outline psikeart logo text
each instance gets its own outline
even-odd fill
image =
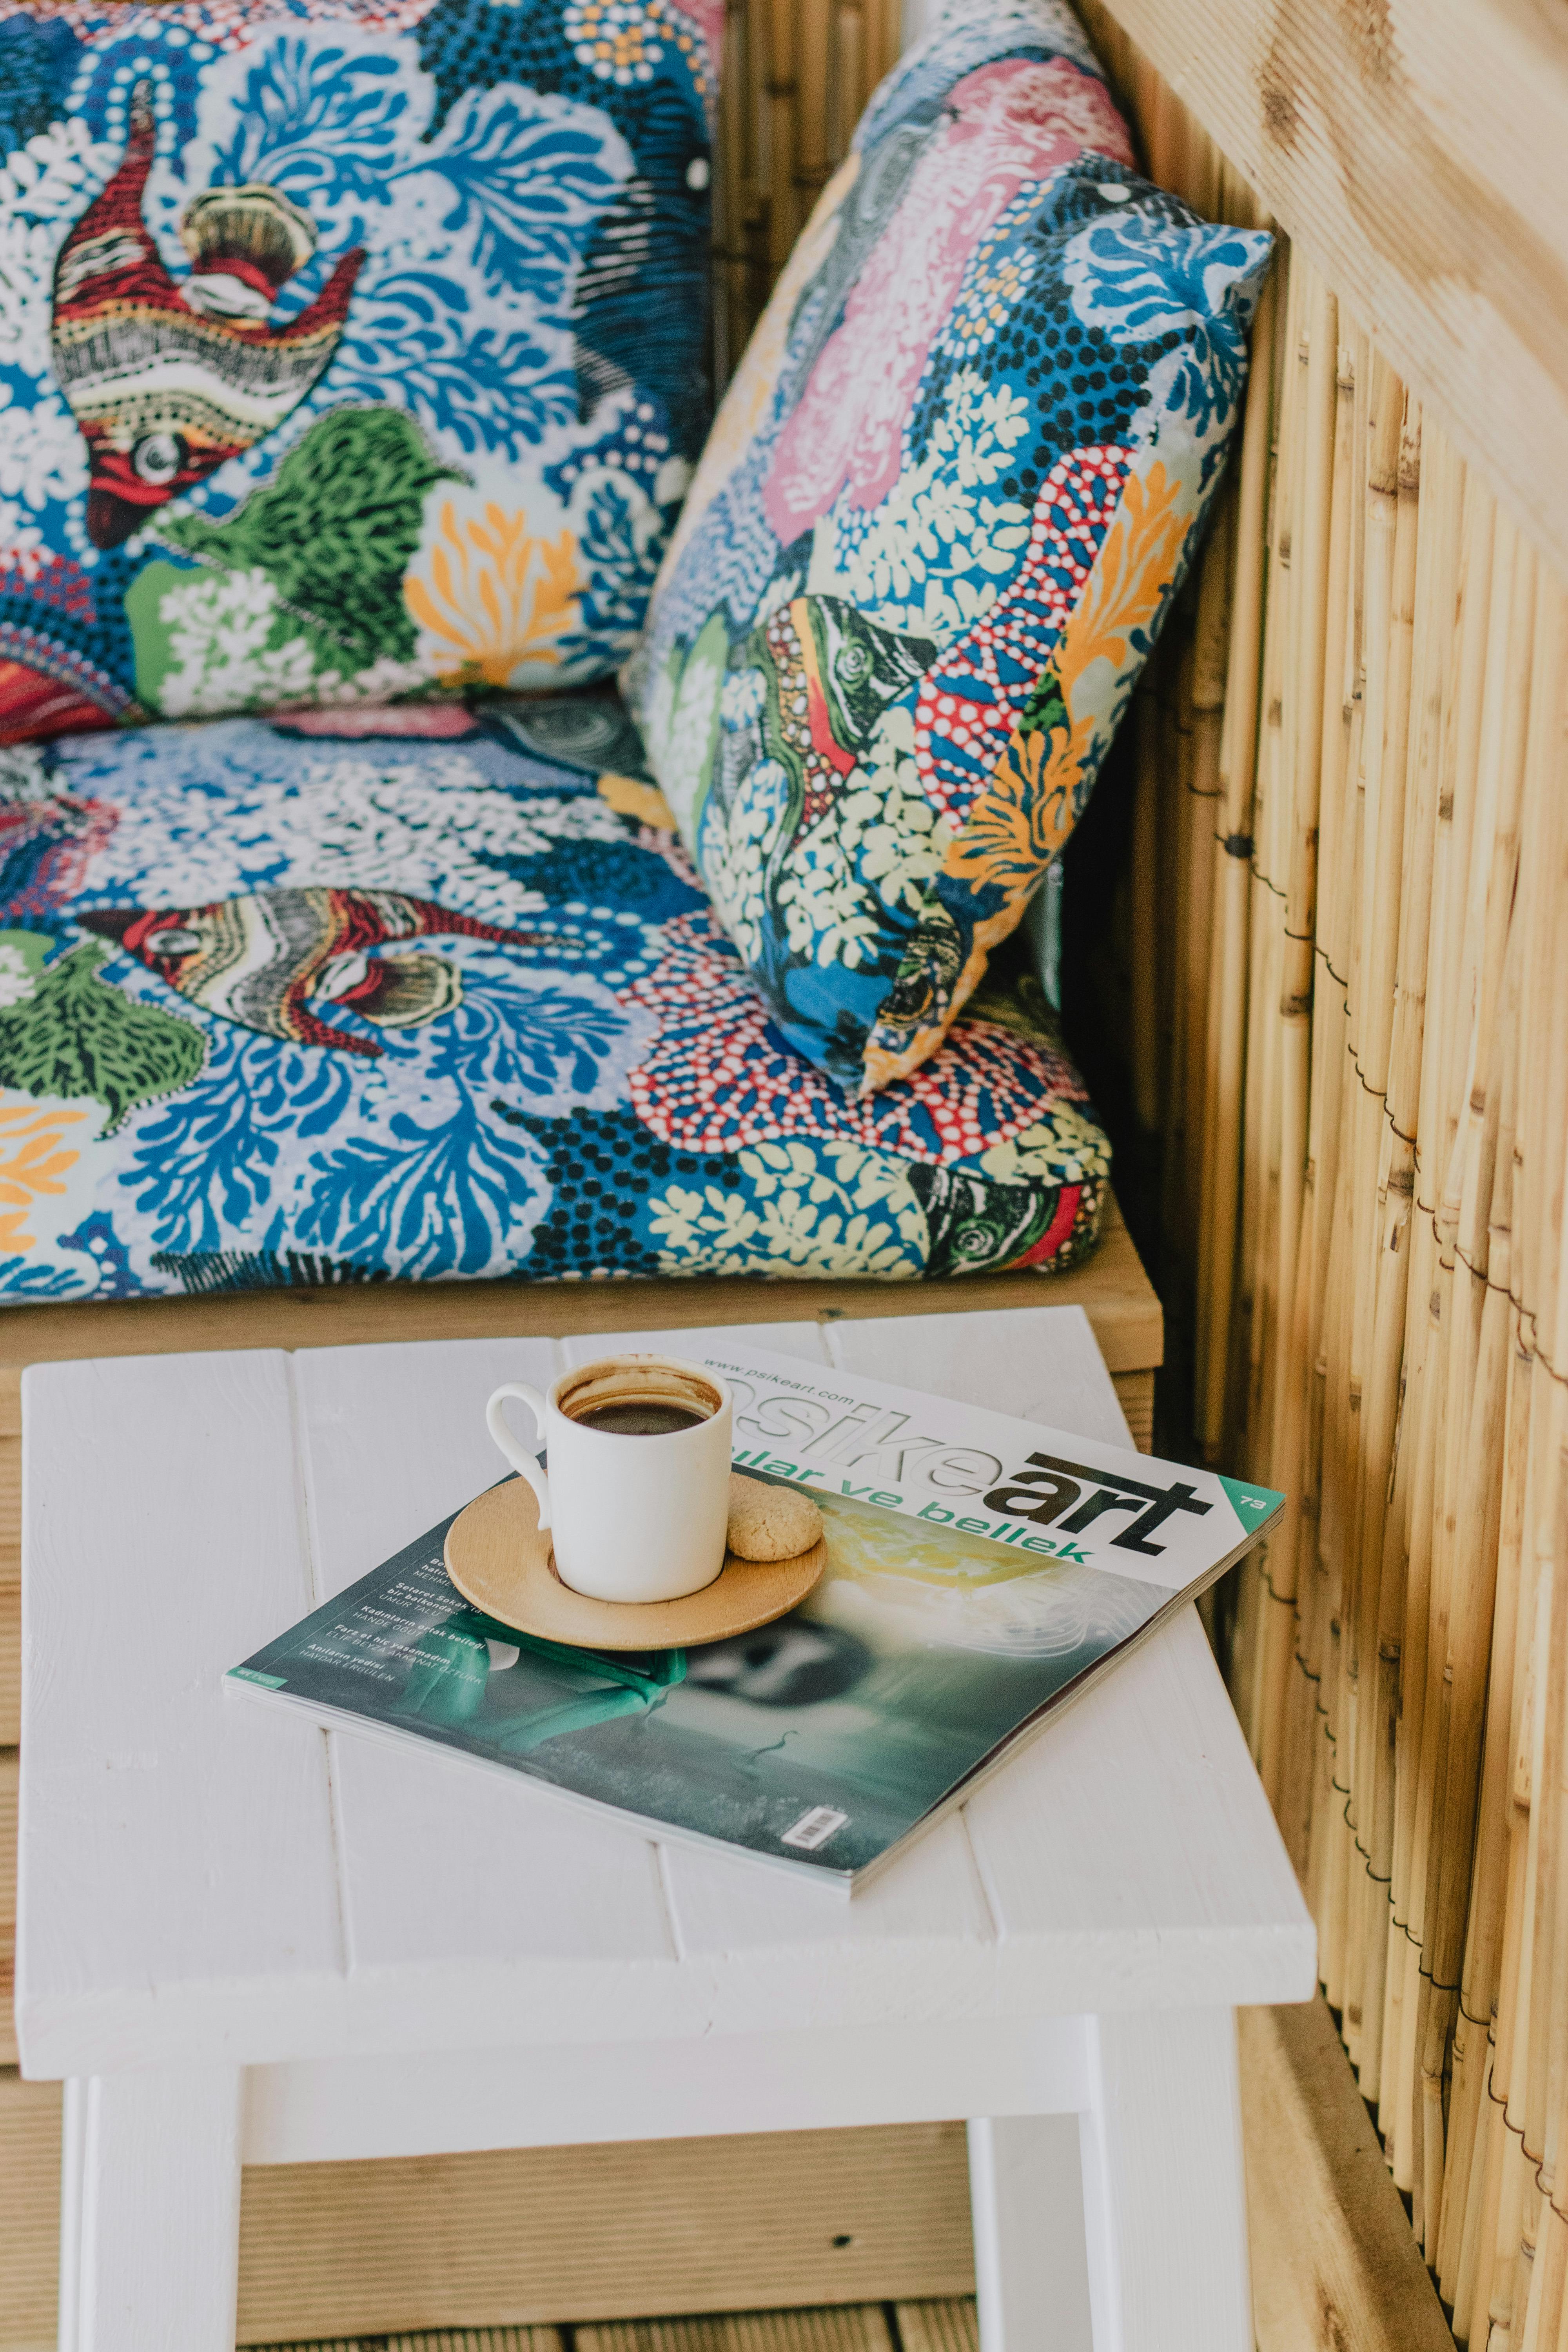
[[[1176,1513],[1206,1514],[1212,1507],[1190,1484],[1178,1480],[1166,1488],[1043,1453],[1032,1453],[1024,1466],[983,1497],[984,1507],[1007,1517],[1056,1528],[1060,1534],[1078,1536],[1094,1528],[1097,1535],[1110,1534],[1110,1548],[1149,1556],[1161,1555],[1166,1547],[1149,1538]],[[1095,1523],[1112,1513],[1130,1515],[1131,1523],[1120,1526],[1114,1534]]]
[[[1039,1450],[1029,1453],[1015,1469],[1005,1470],[1005,1454],[922,1433],[907,1411],[879,1401],[861,1400],[804,1377],[777,1373],[759,1379],[757,1370],[714,1357],[708,1360],[729,1380],[734,1402],[737,1466],[846,1496],[1069,1562],[1089,1564],[1092,1555],[1077,1539],[1089,1535],[1113,1552],[1159,1559],[1168,1548],[1157,1536],[1182,1514],[1207,1515],[1214,1506],[1189,1482],[1177,1476],[1167,1485]],[[774,1451],[780,1438],[791,1444],[791,1459]]]

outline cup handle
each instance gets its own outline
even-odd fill
[[[527,1481],[537,1497],[539,1507],[538,1524],[541,1529],[549,1529],[552,1524],[551,1496],[547,1475],[536,1455],[518,1440],[500,1412],[504,1399],[516,1398],[527,1403],[532,1412],[541,1436],[545,1427],[546,1400],[537,1389],[525,1382],[513,1381],[502,1384],[491,1394],[486,1408],[487,1426],[494,1443],[510,1465]]]

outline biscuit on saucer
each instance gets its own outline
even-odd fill
[[[816,1502],[807,1495],[787,1487],[776,1486],[731,1473],[728,1531],[728,1549],[741,1559],[754,1562],[771,1562],[793,1558],[806,1551],[822,1535],[822,1516]]]

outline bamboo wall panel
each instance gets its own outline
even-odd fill
[[[1228,1664],[1237,1704],[1319,1925],[1324,1988],[1458,2339],[1497,2352],[1568,2352],[1568,1293],[1562,1273],[1568,1135],[1568,593],[1505,505],[1510,452],[1467,466],[1450,431],[1451,408],[1420,401],[1337,286],[1284,244],[1255,332],[1253,391],[1226,508],[1142,697],[1134,856],[1152,845],[1153,990],[1164,1020],[1135,1031],[1138,1103],[1163,1141],[1164,1233],[1189,1283],[1198,1448],[1210,1460],[1287,1490],[1284,1528],[1242,1571]],[[1128,38],[1148,12],[1084,8],[1159,179],[1240,218],[1244,201],[1205,135]]]
[[[726,382],[820,192],[848,152],[853,131],[868,95],[899,56],[901,25],[900,0],[727,0],[715,205],[715,376],[720,387]]]
[[[1568,147],[1561,129],[1568,110],[1568,11],[1506,0],[1115,0],[1114,15],[1289,231],[1423,396],[1441,402],[1447,431],[1568,578]]]

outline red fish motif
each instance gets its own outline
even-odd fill
[[[133,92],[127,144],[121,166],[66,237],[56,264],[51,338],[56,374],[90,456],[88,534],[100,548],[120,545],[157,509],[276,429],[309,393],[336,352],[364,250],[357,247],[340,259],[321,295],[280,328],[268,325],[275,296],[316,249],[316,231],[305,214],[278,191],[259,184],[205,190],[185,207],[180,233],[195,266],[182,284],[171,277],[142,217],[142,196],[157,145],[150,85],[141,82]]]
[[[174,909],[111,908],[75,912],[75,919],[90,931],[112,939],[183,996],[218,1016],[263,1034],[374,1058],[384,1050],[370,1039],[333,1027],[309,1010],[309,1000],[319,999],[353,1010],[379,1027],[416,1027],[458,1006],[462,995],[460,973],[447,960],[425,953],[377,960],[368,950],[386,943],[446,933],[521,948],[548,946],[543,938],[492,925],[396,891],[283,887],[196,908]]]

